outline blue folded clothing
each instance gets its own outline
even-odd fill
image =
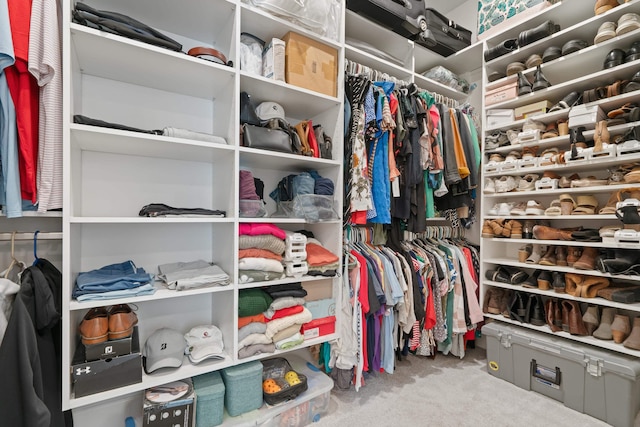
[[[100,293],[135,288],[150,283],[153,279],[153,275],[149,274],[142,268],[136,267],[133,261],[129,260],[124,262],[105,266],[99,269],[79,273],[74,287],[73,294],[73,298],[90,293]]]

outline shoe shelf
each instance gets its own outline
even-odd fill
[[[625,63],[613,68],[602,70],[567,81],[555,84],[547,88],[533,92],[505,101],[491,105],[490,109],[499,109],[512,108],[537,102],[542,100],[559,101],[570,92],[575,91],[579,93],[596,87],[608,85],[618,80],[629,80],[637,70],[640,64],[640,60]]]
[[[561,331],[553,333],[547,325],[537,326],[531,324],[518,322],[500,315],[484,313],[485,317],[508,323],[560,337],[587,344],[636,357],[640,357],[640,351],[627,348],[621,344],[617,344],[612,340],[600,340],[590,336],[584,336],[572,335],[567,332]]]
[[[581,270],[566,266],[551,266],[529,263],[522,263],[516,260],[508,258],[490,258],[482,260],[486,263],[524,268],[529,268],[543,270],[556,271],[566,273],[573,273],[591,276],[605,277],[619,281],[640,282],[640,276],[628,275],[613,275],[609,273],[603,273],[597,270]]]
[[[491,46],[497,45],[505,40],[513,38],[517,39],[520,32],[534,28],[546,20],[550,20],[559,25],[561,30],[543,39],[519,48],[507,54],[486,63],[485,65],[493,69],[502,70],[506,69],[508,63],[520,60],[523,62],[530,55],[535,53],[542,54],[545,48],[552,45],[560,47],[565,43],[574,39],[581,39],[586,41],[591,45],[599,27],[603,22],[616,21],[625,13],[639,11],[637,1],[629,2],[614,8],[605,13],[594,16],[592,4],[585,8],[585,0],[564,0],[545,9],[525,23],[496,36],[487,39],[487,43]]]
[[[508,215],[504,216],[496,215],[485,215],[484,218],[487,219],[512,219],[524,221],[527,220],[570,220],[574,221],[578,219],[579,220],[617,220],[617,217],[613,214],[605,214],[601,215],[559,215],[555,216],[539,215]]]
[[[550,240],[526,239],[502,238],[497,238],[482,238],[492,241],[508,243],[543,245],[564,246],[590,247],[605,248],[614,248],[637,249],[638,245],[637,244],[623,243],[615,244],[617,243],[591,242],[578,241]]]
[[[586,187],[562,188],[547,190],[516,191],[497,193],[484,193],[484,198],[500,198],[505,197],[509,198],[516,197],[520,197],[525,198],[530,196],[534,197],[538,197],[542,195],[547,196],[559,195],[567,193],[574,194],[581,194],[608,193],[619,190],[638,187],[638,184],[618,184],[614,185],[610,185]],[[578,218],[578,215],[572,215],[572,217]],[[550,219],[553,217],[547,217]]]
[[[609,158],[598,158],[583,160],[571,161],[561,164],[555,164],[538,167],[517,168],[512,170],[489,173],[484,172],[483,176],[487,178],[492,177],[501,177],[507,175],[523,175],[533,173],[541,174],[546,171],[552,171],[559,170],[568,172],[595,171],[602,171],[609,167],[613,166],[622,165],[635,162],[640,161],[640,152],[622,157],[617,156]]]
[[[485,280],[483,284],[496,287],[513,290],[525,290],[530,293],[538,294],[553,298],[558,298],[562,299],[573,300],[590,304],[596,304],[600,306],[612,307],[623,310],[627,310],[635,312],[640,312],[640,303],[623,303],[607,300],[608,299],[598,297],[594,298],[590,298],[576,297],[567,293],[558,293],[553,290],[543,290],[536,288],[525,288],[519,285],[514,285]]]

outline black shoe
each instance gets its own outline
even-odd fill
[[[498,268],[505,270],[509,276],[509,283],[514,285],[518,285],[522,283],[527,279],[528,275],[525,271],[512,267],[506,267],[502,266]]]
[[[549,62],[562,56],[562,51],[559,47],[555,46],[551,46],[547,48],[546,48],[544,52],[542,57],[543,63]]]
[[[498,268],[494,270],[490,270],[486,271],[485,275],[486,279],[492,281],[501,283],[510,284],[510,276],[502,267],[498,267]]]
[[[518,96],[521,96],[532,92],[532,88],[531,84],[528,80],[522,73],[523,72],[518,72]]]
[[[540,89],[545,89],[551,86],[550,82],[546,79],[543,73],[542,73],[540,65],[538,65],[534,76],[534,82],[532,86],[532,90],[535,91],[542,90]]]
[[[551,112],[557,111],[569,108],[579,104],[581,99],[581,95],[575,91],[568,94],[548,111]]]
[[[525,315],[525,322],[530,323],[537,326],[542,326],[546,323],[546,319],[545,315],[544,306],[541,296],[536,294],[531,294],[528,298]]]
[[[549,20],[544,22],[538,26],[532,29],[521,32],[518,37],[518,45],[522,47],[535,42],[544,38],[560,30],[560,26],[553,23],[553,22]]]
[[[629,50],[626,51],[626,55],[625,62],[631,62],[640,59],[640,40],[638,40],[633,42]]]
[[[589,46],[587,42],[583,40],[571,40],[563,45],[562,50],[562,55],[564,56],[575,52],[585,48]]]
[[[557,293],[565,293],[566,284],[565,280],[564,273],[554,271],[552,274],[553,279],[552,284],[553,289]]]
[[[528,288],[538,288],[538,279],[542,272],[542,270],[535,270],[523,283],[522,281],[522,286]]]
[[[552,277],[551,272],[547,271],[543,271],[539,276],[537,280],[536,287],[545,290],[547,290],[551,288]]]
[[[621,49],[612,49],[607,55],[604,62],[603,69],[607,69],[615,67],[620,65],[624,63],[626,58],[625,52]]]
[[[525,302],[526,294],[521,292],[516,291],[513,295],[512,299],[509,306],[509,314],[511,319],[516,320],[523,323],[526,315],[526,307]]]
[[[515,39],[508,39],[496,46],[484,51],[484,57],[486,63],[494,59],[516,50],[518,47],[518,41]]]

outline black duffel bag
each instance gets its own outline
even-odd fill
[[[471,45],[471,31],[467,30],[433,9],[428,8],[425,10],[426,30],[415,41],[419,44],[445,57],[449,56]]]

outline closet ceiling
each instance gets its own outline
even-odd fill
[[[450,11],[456,9],[464,3],[469,0],[430,0],[428,3],[428,7],[435,9],[441,13],[446,15]]]

